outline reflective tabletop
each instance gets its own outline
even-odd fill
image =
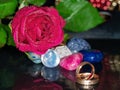
[[[90,86],[81,85],[77,83],[76,82],[75,71],[68,71],[64,69],[59,66],[54,68],[48,68],[44,66],[41,64],[35,64],[29,60],[27,56],[23,53],[19,51],[14,47],[7,46],[0,49],[0,90],[120,90],[120,54],[116,53],[117,54],[108,53],[104,52],[104,59],[99,63],[93,63],[94,66],[96,71],[94,72],[99,75],[100,80],[98,84]]]

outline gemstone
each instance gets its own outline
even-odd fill
[[[33,63],[37,64],[41,63],[41,56],[38,54],[31,52],[27,52],[25,53],[28,57]]]
[[[41,55],[41,60],[44,66],[51,68],[55,67],[59,65],[60,61],[59,55],[52,49],[49,49],[45,54]]]
[[[63,57],[71,55],[72,53],[68,47],[64,45],[65,46],[57,46],[55,49],[55,50],[58,54],[60,58],[64,58]]]
[[[83,61],[87,61],[93,63],[97,63],[101,61],[102,61],[103,57],[104,57],[103,53],[99,50],[83,50],[79,52],[83,54]]]
[[[67,70],[75,70],[80,63],[82,62],[83,56],[81,53],[74,53],[74,54],[67,56],[61,59],[60,64],[61,67]]]
[[[89,43],[85,40],[81,38],[78,38],[75,37],[71,38],[69,41],[68,39],[67,46],[73,53],[74,53],[78,52],[82,50],[86,50],[91,49],[91,47]]]

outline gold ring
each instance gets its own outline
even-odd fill
[[[95,69],[93,65],[91,63],[87,62],[82,62],[78,67],[76,70],[76,73],[77,83],[84,85],[93,85],[98,83],[99,81],[99,76],[95,74]],[[91,72],[84,72],[82,73],[80,72],[83,66],[87,65],[87,64],[91,66]]]
[[[91,73],[89,73],[85,74],[84,80],[85,78],[87,80],[93,78],[95,71],[94,67],[91,63],[87,62],[82,62],[78,67],[76,70],[76,74],[78,78],[79,77],[80,79],[81,75],[82,74],[84,73],[80,73],[81,70],[83,66],[87,65],[87,64],[91,66]]]

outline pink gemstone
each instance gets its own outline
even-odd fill
[[[82,61],[83,59],[83,55],[80,53],[74,53],[74,54],[67,56],[61,59],[60,64],[61,67],[67,70],[75,70]]]

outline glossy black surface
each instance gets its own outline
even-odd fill
[[[69,71],[65,70],[58,66],[59,67],[53,68],[48,68],[44,67],[42,64],[35,64],[29,60],[25,54],[19,51],[14,47],[6,46],[0,49],[0,90],[86,90],[82,88],[90,88],[88,90],[120,90],[120,58],[119,47],[117,46],[117,42],[119,42],[119,40],[109,40],[111,41],[107,40],[88,40],[92,46],[93,47],[102,51],[103,53],[104,51],[104,58],[101,63],[96,63],[92,64],[94,65],[96,70],[96,74],[98,74],[100,78],[100,81],[98,85],[92,87],[88,87],[82,86],[76,83],[75,71]],[[107,43],[102,43],[102,42],[106,42]],[[86,69],[89,70],[89,68]],[[98,43],[99,41],[99,45]]]

